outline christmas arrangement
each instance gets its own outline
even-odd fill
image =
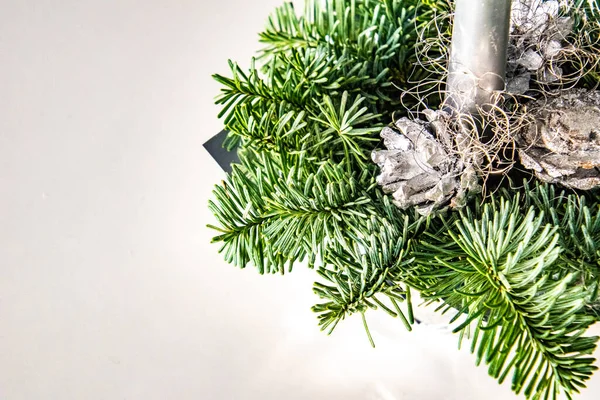
[[[217,100],[228,135],[225,146],[238,152],[240,161],[217,187],[209,204],[218,223],[211,225],[226,261],[240,268],[252,266],[260,273],[289,273],[297,265],[315,270],[317,303],[313,308],[321,328],[331,334],[340,322],[354,313],[362,318],[368,339],[373,344],[366,315],[376,309],[402,321],[408,331],[415,322],[412,298],[417,293],[440,312],[452,314],[452,327],[458,338],[499,383],[509,379],[515,392],[534,399],[573,397],[597,369],[592,355],[598,338],[586,335],[588,327],[600,320],[600,124],[600,66],[600,3],[596,0],[557,1],[523,0],[483,2],[434,0],[307,0],[301,14],[288,2],[274,12],[260,38],[263,48],[247,72],[230,61],[231,74],[213,76],[223,86]]]

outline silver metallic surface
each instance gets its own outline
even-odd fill
[[[506,75],[506,92],[513,94],[524,94],[529,90],[532,82],[540,84],[548,84],[560,80],[563,76],[562,64],[564,60],[572,50],[567,38],[573,31],[573,18],[568,15],[566,6],[554,0],[543,1],[539,0],[513,0],[512,4],[510,38],[508,49],[508,59]]]
[[[567,187],[583,190],[588,190],[600,186],[600,91],[581,89],[571,89],[561,93],[556,97],[548,101],[541,100],[530,105],[529,112],[535,119],[535,123],[531,124],[518,138],[521,148],[519,152],[523,166],[532,170],[539,179],[546,182],[557,183]]]
[[[381,133],[385,148],[373,151],[372,159],[380,168],[381,174],[376,178],[385,193],[391,194],[395,205],[403,210],[414,206],[421,215],[428,215],[434,211],[447,206],[458,208],[464,207],[468,194],[479,191],[478,177],[472,165],[461,160],[452,150],[452,138],[454,134],[447,129],[446,122],[451,116],[443,111],[430,111],[426,113],[427,121],[418,119],[414,120],[404,117],[396,121],[393,126],[384,128]]]
[[[482,105],[490,102],[491,93],[496,90],[502,90],[505,84],[504,79],[506,70],[507,50],[509,35],[511,8],[511,0],[456,0],[456,5],[447,86],[448,94],[446,106],[456,110],[473,111],[477,105]]]

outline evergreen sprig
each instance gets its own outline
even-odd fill
[[[344,91],[337,106],[329,96],[324,96],[321,103],[316,104],[320,112],[317,116],[310,118],[319,124],[320,128],[314,136],[317,140],[314,144],[309,142],[311,153],[317,153],[327,148],[331,149],[329,156],[335,160],[344,160],[345,164],[351,166],[355,163],[360,168],[368,168],[364,161],[370,158],[370,154],[364,152],[364,148],[372,148],[381,140],[376,136],[384,126],[376,121],[381,116],[368,113],[366,107],[360,107],[365,98],[357,96],[350,106],[348,102],[348,93]]]
[[[337,117],[332,108],[343,107],[347,98],[352,98],[355,104],[361,104],[361,113],[366,113],[362,120],[355,123],[352,143],[347,142],[348,135],[331,141],[334,153],[356,155],[358,148],[362,155],[351,159],[337,159],[336,162],[347,162],[350,169],[352,161],[359,160],[359,168],[374,146],[364,142],[377,141],[376,129],[389,122],[391,113],[397,111],[400,104],[400,93],[398,89],[406,86],[410,77],[419,73],[413,50],[418,39],[418,30],[437,9],[447,8],[447,3],[430,1],[425,5],[420,1],[385,0],[344,0],[340,1],[307,1],[304,15],[298,16],[292,4],[288,2],[278,9],[270,19],[266,31],[259,36],[265,45],[261,56],[262,68],[257,67],[255,59],[251,64],[249,72],[245,72],[236,64],[230,61],[231,78],[217,74],[213,77],[223,86],[216,103],[224,106],[218,117],[224,117],[226,127],[230,133],[228,148],[239,146],[242,141],[255,138],[256,132],[250,135],[243,128],[250,115],[257,119],[275,109],[281,116],[291,112],[305,117],[307,131],[312,135],[321,135],[317,143],[332,139],[323,136],[336,131],[330,131],[329,117]],[[262,130],[272,137],[272,130],[265,126]],[[335,148],[335,144],[342,144],[341,148]]]
[[[553,264],[554,272],[563,275],[575,270],[580,274],[581,283],[597,294],[600,282],[600,206],[594,192],[588,195],[569,193],[565,190],[556,190],[555,186],[538,184],[532,186],[525,183],[524,207],[532,206],[540,210],[544,210],[543,218],[545,223],[555,226],[559,234],[558,238],[561,249],[560,262]]]
[[[261,78],[254,67],[248,76],[242,73],[237,66],[233,65],[234,77],[230,79],[219,76],[215,78],[224,85],[223,93],[216,102],[224,105],[222,115],[226,115],[225,119],[226,127],[235,140],[229,142],[230,146],[236,146],[243,142],[244,146],[263,147],[277,152],[306,150],[308,155],[321,159],[328,157],[335,161],[345,163],[348,169],[352,170],[357,162],[359,167],[366,167],[364,162],[369,156],[369,152],[379,140],[376,135],[384,125],[381,121],[381,115],[373,114],[365,104],[369,100],[357,93],[352,99],[346,90],[334,98],[328,95],[316,96],[306,96],[292,80],[281,81],[273,78],[268,83]]]
[[[583,333],[596,320],[584,311],[592,295],[578,280],[576,271],[557,277],[552,266],[557,263],[562,252],[557,227],[544,223],[544,214],[531,207],[525,214],[520,211],[519,196],[513,199],[487,203],[479,216],[467,211],[450,229],[438,232],[432,242],[422,242],[423,249],[416,257],[430,274],[438,268],[437,279],[416,285],[425,297],[443,300],[447,305],[444,310],[456,309],[454,320],[458,325],[453,331],[471,338],[471,351],[476,354],[476,363],[485,362],[489,367],[489,374],[501,382],[512,373],[512,388],[517,393],[523,391],[527,398],[555,399],[562,390],[570,398],[571,394],[578,391],[596,368],[591,355],[596,345],[597,337],[584,337]]]
[[[420,221],[411,223],[407,216],[400,225],[405,229],[398,231],[399,224],[393,225],[380,216],[372,216],[365,225],[359,227],[355,226],[346,234],[347,242],[345,246],[338,246],[327,251],[324,262],[325,266],[319,269],[318,273],[326,283],[317,282],[314,286],[315,293],[327,301],[313,307],[313,311],[319,313],[319,324],[322,330],[328,329],[329,335],[341,320],[354,313],[361,313],[365,329],[372,345],[375,346],[364,316],[367,310],[380,308],[395,318],[400,318],[408,330],[412,330],[411,326],[414,322],[409,287],[403,283],[405,267],[413,261],[407,254],[410,243],[409,234],[415,231]],[[399,303],[407,302],[407,311],[402,311]]]
[[[260,273],[284,272],[286,262],[291,270],[294,262],[301,262],[309,255],[309,266],[313,266],[322,256],[328,246],[344,240],[344,232],[361,220],[377,213],[377,208],[373,206],[369,191],[376,185],[366,172],[361,174],[348,173],[341,164],[323,163],[313,172],[307,172],[300,157],[286,157],[274,158],[272,153],[255,153],[253,157],[246,157],[242,165],[234,165],[233,170],[224,183],[214,189],[215,200],[208,204],[221,226],[209,226],[221,233],[212,242],[222,242],[226,260],[243,269],[250,263],[257,267]],[[370,186],[363,186],[370,181]]]

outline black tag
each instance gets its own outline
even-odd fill
[[[219,133],[210,139],[203,145],[210,154],[224,171],[229,173],[232,170],[231,165],[233,163],[239,163],[239,158],[236,151],[227,151],[223,146],[224,141],[227,136],[228,132],[224,130]]]

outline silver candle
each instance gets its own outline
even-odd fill
[[[511,0],[456,0],[448,78],[446,106],[452,110],[465,111],[474,111],[477,105],[483,105],[490,102],[492,91],[504,89],[507,58],[511,10]]]

